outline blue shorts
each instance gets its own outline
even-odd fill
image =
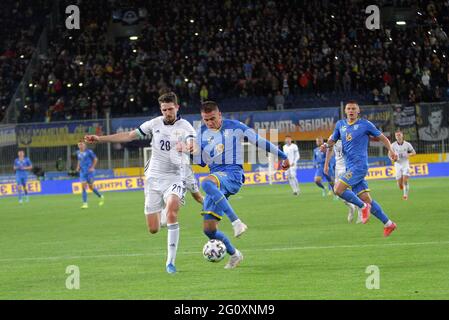
[[[220,190],[224,195],[227,199],[232,195],[238,193],[242,186],[244,182],[244,177],[242,172],[215,172],[210,174],[216,178],[218,182],[218,186]],[[224,213],[215,203],[213,199],[208,195],[206,194],[203,205],[203,210],[201,214],[204,216],[204,220],[221,220]]]
[[[80,172],[80,181],[83,182],[87,182],[88,184],[92,184],[94,181],[94,172]]]
[[[28,177],[26,176],[16,176],[16,181],[17,185],[22,185],[22,186],[26,185]]]
[[[324,168],[320,166],[316,170],[314,178],[318,177],[322,178],[325,177],[328,182],[332,182],[333,180],[334,179],[330,178],[334,176],[334,168],[330,167],[329,168],[329,175],[326,175],[324,172]]]
[[[369,192],[368,184],[365,179],[367,173],[367,169],[363,168],[361,169],[347,168],[345,174],[344,174],[338,179],[341,181],[345,184],[349,186],[355,194],[359,195],[364,192]]]

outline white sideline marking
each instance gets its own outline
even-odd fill
[[[354,245],[321,246],[288,247],[257,249],[252,249],[244,250],[245,252],[262,251],[279,251],[312,250],[330,249],[349,248],[358,248],[381,247],[410,246],[440,245],[449,245],[449,241],[443,241],[441,242],[430,242],[408,243],[400,243],[378,244]],[[0,259],[0,262],[29,261],[61,260],[82,259],[112,258],[119,257],[129,257],[154,256],[166,255],[165,251],[160,252],[144,253],[113,254],[101,255],[56,256],[48,257],[13,258]],[[196,252],[182,251],[177,254],[190,255],[202,254],[200,251]]]

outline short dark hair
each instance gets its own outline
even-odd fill
[[[170,92],[163,93],[158,99],[159,104],[166,103],[173,103],[176,105],[178,105],[178,99],[177,95],[173,92],[170,91]]]
[[[219,112],[219,108],[217,103],[213,101],[206,101],[201,104],[201,106],[200,111],[206,113],[207,113],[218,110]]]
[[[358,105],[357,101],[355,100],[349,100],[346,104],[346,105],[349,104],[354,104]]]

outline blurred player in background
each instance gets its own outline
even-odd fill
[[[343,149],[341,140],[338,140],[334,145],[334,146],[329,148],[326,154],[326,158],[324,168],[324,173],[328,175],[332,173],[329,167],[332,166],[331,159],[334,158],[335,160],[335,170],[334,168],[335,175],[335,181],[336,183],[341,175],[342,177],[346,170],[346,166],[343,153]],[[353,221],[355,212],[359,212],[358,216],[357,223],[361,223],[361,213],[355,205],[343,199],[344,204],[349,207],[348,215],[347,219],[350,224]]]
[[[333,178],[328,175],[324,173],[324,167],[326,156],[326,152],[321,151],[320,148],[324,141],[322,137],[316,138],[316,143],[317,147],[313,151],[313,163],[316,170],[314,178],[314,181],[317,186],[322,189],[322,193],[323,197],[326,196],[326,187],[321,183],[324,176],[329,184],[328,188],[333,188],[334,185]]]
[[[410,168],[409,157],[416,155],[416,153],[412,145],[408,142],[404,140],[403,134],[400,130],[395,133],[396,142],[392,143],[392,148],[398,156],[397,162],[390,157],[395,166],[396,178],[398,186],[403,192],[403,199],[406,200],[408,199],[409,187],[409,179],[410,175],[409,170]]]
[[[27,187],[28,173],[32,168],[32,164],[29,158],[25,156],[24,150],[18,150],[18,158],[15,159],[13,167],[15,171],[16,181],[17,185],[19,205],[23,203],[23,198],[22,193],[24,193],[26,202],[29,202],[29,199]]]
[[[167,222],[167,250],[166,271],[171,274],[176,273],[175,261],[179,240],[180,230],[178,220],[178,212],[183,201],[186,189],[185,175],[184,170],[188,160],[184,162],[184,154],[178,150],[185,148],[188,153],[193,152],[196,132],[190,123],[178,116],[179,107],[177,95],[171,91],[161,95],[158,99],[162,115],[151,120],[145,122],[136,129],[132,131],[103,136],[86,136],[85,140],[91,143],[101,142],[124,143],[152,135],[152,151],[149,163],[145,164],[145,212],[147,226],[150,233],[155,234],[160,230],[161,222],[161,212],[166,206],[167,210],[166,216]]]
[[[234,236],[238,237],[246,231],[247,227],[238,217],[228,201],[229,197],[239,192],[245,180],[243,169],[243,157],[241,145],[245,138],[252,144],[273,154],[283,159],[282,169],[286,170],[290,167],[287,155],[271,143],[257,135],[255,131],[244,124],[235,120],[223,119],[217,103],[210,101],[205,101],[201,107],[201,116],[204,123],[201,127],[198,136],[197,141],[201,151],[195,154],[194,162],[203,166],[208,166],[210,170],[210,175],[203,179],[201,185],[206,195],[204,201],[202,214],[204,218],[203,226],[205,235],[210,239],[218,239],[224,243],[230,258],[224,268],[229,269],[236,268],[243,259],[242,253],[233,246],[228,238],[222,231],[218,230],[218,224],[224,213],[231,220],[234,231]]]
[[[80,174],[80,180],[82,184],[82,198],[83,204],[81,208],[86,209],[88,208],[87,195],[87,187],[100,199],[99,206],[102,206],[104,203],[104,197],[94,186],[94,182],[95,168],[98,162],[98,159],[95,154],[92,150],[87,148],[85,142],[81,141],[78,144],[77,158],[78,160],[77,166],[77,170]]]
[[[336,125],[334,132],[328,141],[320,147],[323,152],[328,148],[333,146],[338,140],[342,140],[342,148],[345,159],[346,171],[339,179],[335,187],[335,193],[343,199],[353,204],[362,209],[362,223],[367,223],[371,213],[384,224],[384,236],[387,237],[397,228],[396,224],[389,219],[383,211],[381,207],[376,201],[371,198],[365,177],[368,171],[368,146],[371,136],[376,137],[381,141],[388,150],[390,156],[396,161],[397,157],[393,150],[389,140],[368,120],[359,118],[360,112],[360,108],[356,102],[349,102],[345,107],[345,113],[348,119],[339,120]]]
[[[285,140],[285,144],[283,147],[283,151],[287,156],[291,167],[287,171],[287,175],[289,183],[293,191],[293,195],[298,195],[300,191],[299,184],[297,178],[297,162],[299,161],[300,157],[298,146],[294,142],[293,144],[291,136],[286,136]]]

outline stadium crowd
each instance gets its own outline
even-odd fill
[[[20,121],[51,121],[102,117],[105,110],[110,110],[113,116],[157,113],[157,95],[162,88],[170,87],[178,93],[185,108],[195,110],[200,100],[214,99],[220,101],[235,97],[243,99],[260,98],[259,109],[281,109],[301,106],[296,97],[310,96],[317,102],[325,100],[332,96],[364,96],[367,103],[414,103],[442,100],[449,85],[449,42],[446,34],[449,23],[449,1],[383,1],[384,5],[392,4],[415,9],[416,21],[406,27],[384,26],[379,30],[368,30],[365,26],[367,2],[312,0],[308,1],[226,0],[222,2],[152,0],[151,6],[145,1],[126,1],[128,5],[140,8],[146,7],[147,17],[142,21],[143,29],[136,42],[128,38],[114,39],[109,30],[112,9],[124,4],[118,1],[79,1],[82,27],[80,31],[68,31],[63,24],[49,34],[48,52],[40,60],[28,88],[28,107],[22,111]],[[32,50],[30,42],[15,41],[16,56],[7,58],[0,75],[9,84],[1,84],[2,104],[6,103],[26,64],[16,54]],[[62,1],[60,5],[62,11],[66,1]],[[11,38],[23,39],[11,34]]]

